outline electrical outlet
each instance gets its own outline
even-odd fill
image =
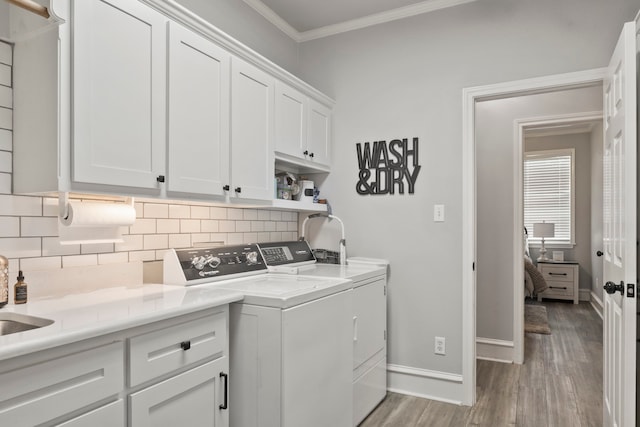
[[[446,354],[446,349],[445,338],[436,336],[435,339],[435,354],[444,355]]]

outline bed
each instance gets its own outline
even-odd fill
[[[524,232],[524,278],[525,296],[531,297],[533,298],[548,288],[548,286],[543,276],[533,263],[530,254],[527,229],[525,227]]]

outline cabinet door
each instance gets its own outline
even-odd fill
[[[168,108],[169,112],[168,141],[168,191],[216,196],[224,194],[223,186],[228,183],[229,141],[229,96],[230,84],[229,67],[230,55],[225,51],[211,42],[172,22],[169,28],[169,91]]]
[[[378,279],[371,283],[354,288],[354,369],[361,365],[385,347],[386,313],[386,306],[385,283],[385,279]]]
[[[275,150],[282,153],[301,158],[303,158],[306,147],[307,131],[307,99],[302,93],[280,82],[276,82],[275,105]]]
[[[133,187],[158,191],[157,176],[164,173],[166,78],[166,18],[136,0],[85,0],[74,2],[73,29],[73,101],[72,180],[78,183],[100,184]]]
[[[133,394],[129,398],[129,405],[131,425],[138,427],[169,427],[182,426],[197,427],[228,426],[228,409],[220,408],[225,402],[228,384],[219,374],[228,372],[228,359],[224,357],[197,367]]]
[[[307,148],[309,153],[307,159],[319,164],[330,165],[331,130],[331,110],[325,106],[309,98],[308,119]]]
[[[273,143],[274,82],[273,78],[255,67],[241,60],[233,58],[232,62],[231,129],[231,197],[270,200],[274,198],[274,166]]]

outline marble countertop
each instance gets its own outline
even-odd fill
[[[13,313],[53,320],[54,324],[23,332],[0,336],[0,361],[14,357],[79,341],[177,316],[242,300],[243,294],[236,291],[224,290],[211,286],[184,287],[149,284],[144,285],[113,287],[82,293],[77,293],[33,300],[21,305],[10,304],[0,309],[0,319]]]

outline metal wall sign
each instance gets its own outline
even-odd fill
[[[406,189],[410,195],[415,192],[415,184],[421,167],[418,158],[418,151],[419,141],[415,136],[410,144],[407,138],[395,139],[388,143],[384,140],[380,141],[357,143],[357,153],[359,169],[359,179],[356,185],[357,194],[364,195],[404,194]]]

